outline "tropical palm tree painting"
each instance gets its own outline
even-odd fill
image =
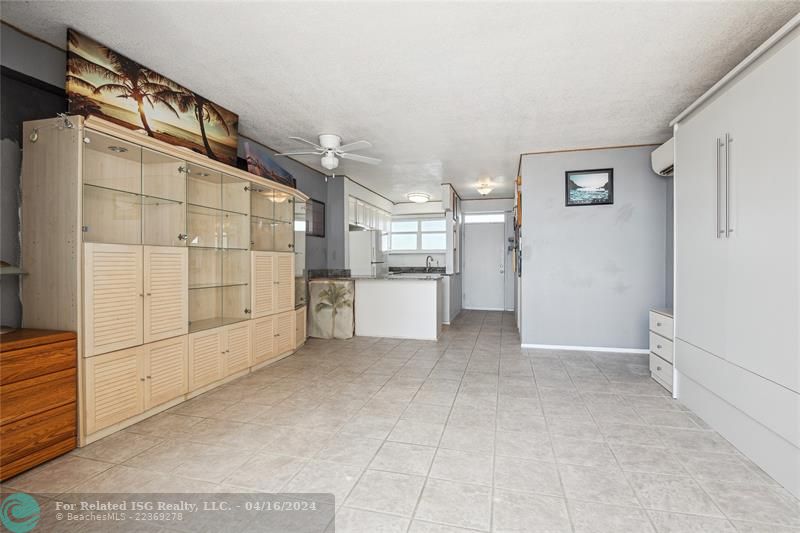
[[[142,129],[150,136],[175,145],[186,147],[220,161],[235,166],[238,140],[238,116],[175,82],[78,32],[69,29],[68,36],[67,73],[66,91],[70,102],[69,111],[76,114],[93,115],[132,129]]]
[[[312,318],[309,334],[316,337],[327,338],[352,338],[353,321],[352,317],[353,305],[353,283],[349,281],[312,282],[311,288]]]

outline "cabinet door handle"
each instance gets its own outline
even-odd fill
[[[178,240],[180,240],[182,241],[187,239],[188,238],[188,234],[183,233],[179,233],[178,236]]]
[[[146,295],[148,296],[152,296],[152,293],[151,292],[147,292]]]
[[[733,231],[731,225],[731,181],[730,177],[731,157],[730,158],[732,138],[731,138],[730,134],[726,133],[725,148],[725,160],[726,158],[725,173],[726,201],[725,210],[725,233],[727,239]]]
[[[139,381],[144,382],[145,380],[145,378],[143,377],[139,379],[141,380]]]
[[[661,327],[662,325],[662,323],[661,322],[657,322],[657,327]]]
[[[659,349],[662,349],[662,345],[658,344],[660,345],[657,345],[658,350]]]
[[[723,144],[721,138],[717,137],[715,143],[715,157],[716,199],[715,236],[718,240],[725,231],[720,227],[720,212],[721,208],[720,195],[720,184],[721,180],[720,165],[720,150]]]
[[[152,376],[149,375],[145,377],[148,379],[152,379]]]
[[[657,371],[661,371],[662,369],[662,367],[661,366],[657,366]]]

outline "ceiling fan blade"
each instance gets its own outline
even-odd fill
[[[307,144],[316,148],[317,149],[322,150],[323,148],[319,145],[318,144],[299,137],[291,136],[288,138],[290,139]]]
[[[343,145],[337,149],[342,152],[346,152],[366,149],[372,147],[371,143],[365,140],[361,140]]]
[[[291,152],[277,153],[273,155],[278,156],[285,156],[306,155],[321,155],[321,153],[320,152],[312,151],[297,151],[295,152]]]
[[[339,156],[342,158],[364,163],[376,165],[381,163],[381,160],[376,158],[353,154],[348,153],[344,153]]]

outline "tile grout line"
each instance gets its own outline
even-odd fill
[[[554,467],[558,476],[559,482],[564,499],[564,507],[566,511],[567,517],[571,530],[575,531],[574,521],[569,506],[569,502],[559,466],[558,458],[555,451],[555,447],[553,443],[553,435],[550,430],[550,424],[547,418],[536,374],[535,366],[532,359],[529,364],[530,364],[537,396],[547,432],[550,450],[553,456]],[[558,356],[559,363],[563,366],[560,356]]]
[[[475,345],[479,336],[478,334],[475,339],[460,380],[458,389],[453,397],[453,401],[451,404],[435,449],[434,455],[428,468],[427,473],[412,513],[406,532],[410,531],[411,526],[416,516],[421,500],[429,481],[431,472],[439,452],[441,442],[447,429],[447,426],[455,404],[456,399],[463,385],[464,378],[466,375]],[[484,323],[482,319],[481,324]]]

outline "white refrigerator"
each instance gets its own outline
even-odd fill
[[[385,261],[385,257],[382,248],[381,230],[365,230],[361,231],[349,231],[349,267],[351,276],[372,277],[381,277],[387,274],[388,268]]]

